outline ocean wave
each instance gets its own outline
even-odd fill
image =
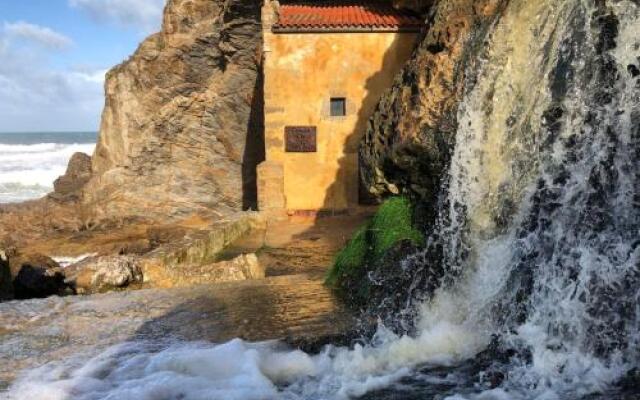
[[[0,143],[0,153],[6,154],[7,153],[11,154],[12,153],[33,153],[48,152],[55,151],[66,146],[65,144],[50,143],[28,144],[6,144]]]
[[[95,148],[95,144],[72,144],[50,143],[26,144],[6,144],[0,143],[0,203],[7,203],[23,201],[41,197],[52,190],[54,181],[65,173],[69,159],[75,153],[79,152],[91,154]]]

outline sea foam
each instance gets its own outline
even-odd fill
[[[39,198],[52,190],[54,180],[65,173],[68,161],[74,153],[79,152],[91,154],[95,148],[95,144],[74,144],[52,143],[22,144],[0,144],[0,203],[10,203]]]

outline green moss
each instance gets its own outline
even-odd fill
[[[346,278],[364,264],[367,256],[368,244],[366,239],[368,227],[368,224],[358,229],[358,230],[347,244],[336,256],[333,267],[329,272],[326,279],[327,285],[336,286],[342,280]]]
[[[369,229],[373,253],[372,256],[372,261],[377,261],[392,247],[397,243],[404,240],[409,240],[416,245],[421,246],[424,240],[422,233],[413,227],[412,220],[412,207],[410,202],[404,197],[396,197],[388,200],[383,204],[373,218]]]
[[[366,267],[380,260],[385,254],[389,250],[400,241],[409,240],[417,246],[423,245],[424,239],[423,234],[412,225],[412,205],[406,198],[397,197],[390,199],[383,203],[374,217],[356,232],[345,248],[340,251],[336,257],[333,267],[327,275],[326,283],[331,286],[344,288],[355,287],[361,292],[366,290],[366,285],[358,285],[365,278],[367,271]],[[367,295],[364,292],[359,295]]]

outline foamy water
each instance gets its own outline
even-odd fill
[[[95,133],[2,133],[0,137],[0,203],[11,203],[40,198],[52,190],[55,179],[64,174],[70,157],[77,152],[92,154],[95,147]]]

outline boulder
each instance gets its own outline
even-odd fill
[[[224,261],[217,263],[212,271],[216,282],[235,281],[253,279],[260,279],[265,277],[265,268],[260,264],[256,254],[243,254],[229,261]]]
[[[162,267],[158,275],[158,267],[152,263],[145,264],[145,274],[152,276],[160,276],[164,275],[168,286],[188,286],[204,284],[223,283],[265,278],[266,271],[265,268],[259,261],[256,254],[243,254],[229,260],[224,260],[213,263],[199,265],[193,264],[176,265],[168,271]]]
[[[127,288],[135,284],[141,284],[143,281],[143,275],[138,258],[131,256],[106,256],[104,257],[92,257],[68,267],[67,278],[67,282],[74,287],[78,294],[100,293]]]
[[[17,250],[8,255],[8,261],[15,299],[20,299],[43,298],[55,295],[64,295],[69,287],[65,284],[65,278],[63,270],[58,263],[49,257],[38,253],[22,253]]]
[[[57,179],[54,183],[54,192],[50,195],[52,199],[61,200],[78,200],[82,190],[91,177],[92,171],[91,158],[89,155],[82,153],[75,153],[70,160],[65,174]]]

